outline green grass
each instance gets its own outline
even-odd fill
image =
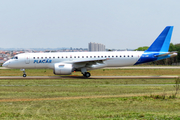
[[[127,119],[145,119],[149,120],[156,119],[180,119],[180,97],[172,98],[168,98],[175,93],[174,83],[175,85],[175,79],[71,79],[65,78],[67,79],[40,79],[6,80],[0,80],[0,119],[10,120],[8,119],[17,120],[43,119],[52,120],[57,120],[62,119],[67,120],[92,119],[96,120]],[[175,73],[172,75],[178,75],[179,69],[172,71],[172,69],[161,70],[151,70],[146,74],[147,70],[105,70],[99,69],[101,70],[90,71],[95,75],[108,74],[116,75],[114,74],[123,75],[139,75],[141,71],[143,75],[160,75],[161,73],[171,75],[171,73]],[[53,75],[51,70],[46,70],[46,72],[42,69],[37,70],[27,70],[28,74],[33,76],[42,75]],[[22,72],[18,70],[1,70],[0,75],[4,77],[3,73],[7,75],[9,74],[13,76],[13,74],[17,75]],[[165,95],[165,99],[159,98],[157,96]],[[80,73],[73,73],[73,75],[77,75]]]
[[[138,76],[149,75],[153,76],[164,75],[180,75],[180,69],[97,69],[99,70],[94,70],[90,71],[91,75],[94,76]],[[30,76],[56,76],[53,74],[53,70],[49,69],[27,69],[26,72],[27,75]],[[18,69],[0,69],[0,76],[22,76],[23,72]],[[81,76],[83,75],[79,72],[73,72],[72,75],[76,75]]]
[[[85,79],[63,79],[56,80],[0,80],[1,85],[0,90],[0,100],[18,99],[22,99],[22,101],[18,101],[0,102],[0,118],[3,119],[123,119],[121,118],[130,119],[167,119],[178,118],[180,113],[180,98],[172,99],[168,99],[167,96],[165,100],[159,99],[154,99],[150,97],[145,97],[157,93],[165,94],[174,93],[174,88],[172,84],[174,84],[174,80],[170,79],[149,79],[145,81],[140,79],[139,80],[127,79]],[[23,99],[56,98],[72,97],[85,96],[104,96],[104,95],[108,96],[109,94],[110,97],[104,98],[95,97],[95,98],[66,99],[52,100],[28,101],[23,101]],[[112,97],[110,96],[121,95],[123,97]],[[142,94],[146,94],[147,95],[138,96]],[[127,94],[131,97],[126,97]]]
[[[146,93],[161,92],[165,90],[168,91],[173,91],[174,89],[173,87],[174,81],[170,80],[159,80],[157,79],[153,80],[149,79],[145,81],[147,82],[146,84],[144,80],[140,80],[124,79],[111,79],[113,80],[104,79],[98,80],[100,79],[87,79],[89,80],[79,79],[72,80],[66,79],[55,80],[49,79],[51,80],[0,80],[1,84],[0,85],[0,99],[5,98],[40,98],[55,97],[84,96],[105,95],[116,95],[129,94],[142,93]],[[154,85],[156,84],[161,84],[158,86]]]
[[[70,100],[48,101],[40,101],[22,102],[18,102],[4,103],[2,104],[0,109],[3,110],[3,114],[1,111],[0,118],[3,119],[53,119],[51,120],[58,119],[70,119],[68,120],[77,119],[112,119],[147,119],[177,119],[180,117],[180,113],[179,109],[180,109],[179,99],[171,99],[165,100],[151,99],[143,97],[131,97],[127,98],[106,98],[90,99]]]

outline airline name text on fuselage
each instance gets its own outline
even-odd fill
[[[44,59],[42,60],[34,60],[34,63],[51,63],[53,61],[49,59]]]

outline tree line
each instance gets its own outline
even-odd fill
[[[176,51],[178,54],[178,55],[174,57],[161,60],[148,63],[145,64],[148,65],[173,65],[171,64],[178,65],[176,64],[180,63],[180,44],[176,44],[170,43],[169,49],[169,53],[170,52]],[[143,46],[145,47],[140,47],[134,50],[137,51],[144,51],[148,49],[150,47],[147,46]]]

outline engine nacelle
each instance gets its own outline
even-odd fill
[[[72,68],[73,70],[72,64],[65,64],[61,63],[57,63],[55,64],[54,65],[54,74],[57,75],[68,75],[72,73]]]

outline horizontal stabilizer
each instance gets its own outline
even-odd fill
[[[157,55],[154,56],[157,57],[161,57],[169,55],[173,56],[177,56],[177,52],[168,52],[168,53]]]

